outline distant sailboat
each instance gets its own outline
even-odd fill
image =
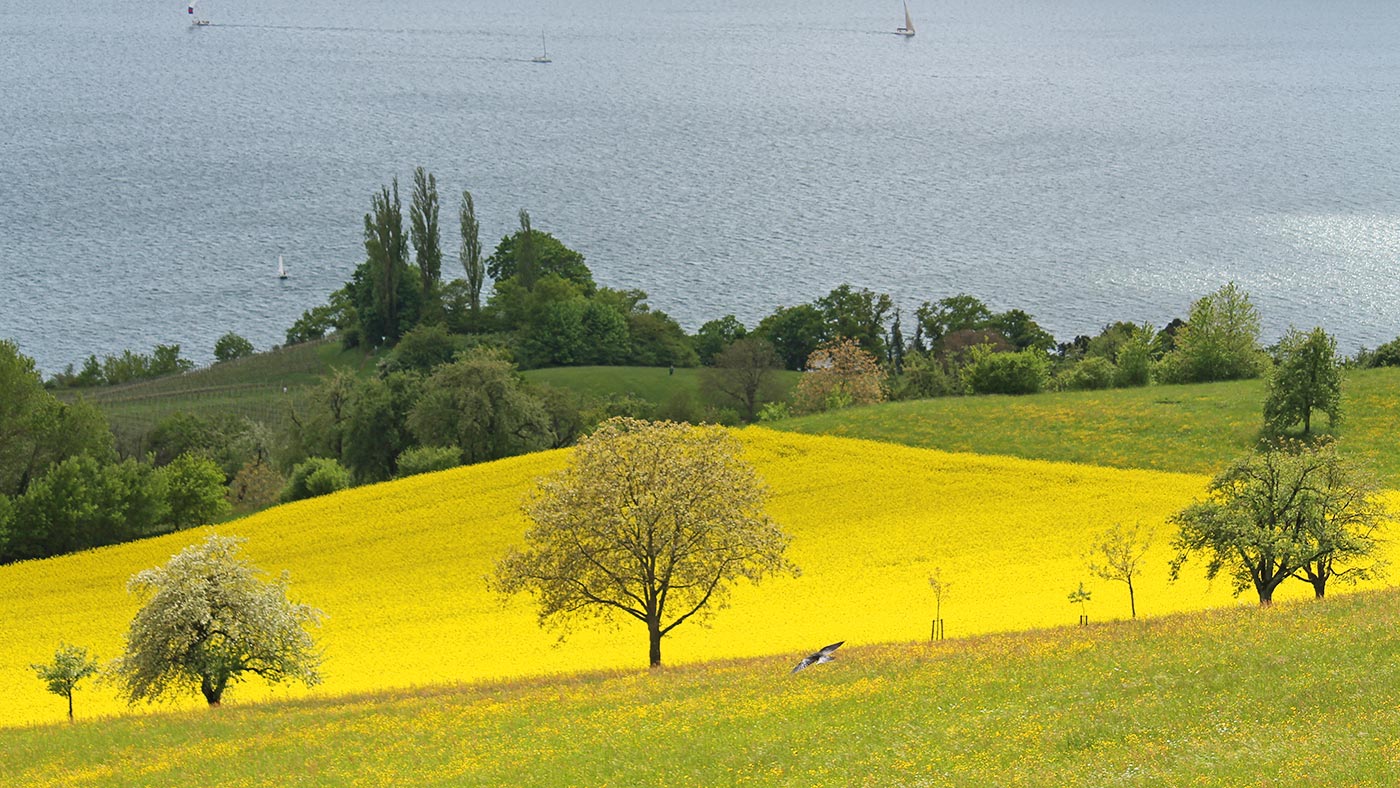
[[[196,16],[196,6],[199,0],[190,0],[187,11],[188,16],[190,17],[192,26],[206,26],[210,25],[209,20]]]
[[[288,278],[288,273],[283,262],[283,257],[279,254],[278,271],[278,279],[284,280]]]
[[[531,62],[545,64],[552,62],[547,53],[547,48],[544,31],[541,32],[542,47],[542,54],[533,58]]]
[[[897,28],[895,32],[899,35],[907,37],[913,37],[916,33],[908,7],[907,0],[904,0],[904,26]]]

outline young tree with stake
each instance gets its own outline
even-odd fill
[[[40,679],[46,683],[48,691],[66,699],[68,703],[68,717],[70,721],[74,719],[73,694],[79,683],[84,679],[97,673],[98,663],[96,659],[89,656],[85,648],[64,644],[57,650],[51,663],[30,665]]]
[[[1136,619],[1134,581],[1138,573],[1138,565],[1152,543],[1153,533],[1149,530],[1144,533],[1138,524],[1130,528],[1119,523],[1098,535],[1086,559],[1087,565],[1091,572],[1104,580],[1125,583],[1129,593],[1131,618]]]

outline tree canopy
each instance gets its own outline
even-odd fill
[[[1232,281],[1215,292],[1193,302],[1186,325],[1175,333],[1175,349],[1163,358],[1159,373],[1166,382],[1204,382],[1258,377],[1266,362],[1259,348],[1261,325],[1260,317],[1248,294]]]
[[[219,705],[226,689],[249,673],[273,684],[299,681],[311,687],[320,682],[320,655],[306,627],[318,623],[323,614],[314,608],[287,600],[288,574],[264,582],[255,568],[239,554],[242,539],[211,535],[205,542],[187,547],[160,567],[145,570],[131,577],[127,588],[145,601],[133,620],[126,636],[124,653],[111,668],[125,697],[132,703],[199,691],[211,706]]]
[[[524,550],[513,549],[497,565],[492,585],[505,596],[528,591],[538,600],[540,623],[568,627],[575,619],[622,617],[641,621],[648,629],[649,665],[661,665],[661,638],[689,619],[701,620],[727,602],[730,585],[743,578],[756,583],[774,572],[797,571],[783,556],[788,540],[765,513],[766,488],[742,458],[740,444],[723,428],[619,418],[610,420],[578,445],[567,468],[542,480],[523,508],[531,523]]]
[[[1342,371],[1337,356],[1335,340],[1319,327],[1305,334],[1291,327],[1280,342],[1276,352],[1276,365],[1269,376],[1267,397],[1264,406],[1265,427],[1279,434],[1301,422],[1305,436],[1311,433],[1313,411],[1320,411],[1328,416],[1329,426],[1335,426],[1341,417]]]
[[[1332,444],[1310,445],[1287,440],[1278,446],[1237,460],[1209,484],[1207,499],[1189,506],[1171,518],[1179,530],[1172,543],[1177,552],[1170,568],[1174,579],[1192,553],[1206,556],[1206,577],[1213,578],[1225,571],[1236,594],[1253,586],[1263,607],[1271,604],[1275,589],[1288,577],[1304,577],[1313,584],[1317,596],[1323,596],[1327,580],[1369,555],[1375,544],[1374,534],[1390,518],[1367,475],[1339,456]],[[1360,568],[1352,576],[1369,570]]]

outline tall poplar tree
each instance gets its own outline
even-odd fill
[[[442,256],[439,225],[439,201],[435,177],[421,166],[414,171],[414,188],[410,209],[410,224],[412,243],[422,282],[422,288],[425,300],[429,298],[433,288],[441,280],[441,262]]]
[[[408,240],[404,232],[402,210],[398,192],[397,179],[393,179],[392,188],[384,187],[372,199],[372,213],[365,215],[365,247],[372,285],[373,316],[363,324],[367,339],[374,345],[395,343],[401,334],[399,287],[408,266]]]
[[[519,214],[520,224],[519,239],[516,246],[516,253],[517,275],[521,284],[527,289],[531,289],[538,278],[538,263],[530,217],[526,209],[520,209]]]
[[[464,190],[462,194],[460,213],[460,230],[461,236],[460,259],[465,271],[469,291],[471,311],[474,323],[480,311],[480,296],[484,283],[486,271],[482,258],[482,248],[480,238],[480,225],[475,213],[474,201],[470,191]]]

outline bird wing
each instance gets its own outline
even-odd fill
[[[805,658],[801,661],[792,669],[791,673],[795,673],[800,671],[817,661],[818,655],[812,655]]]
[[[818,651],[818,655],[829,655],[832,653],[842,645],[845,641],[841,641],[824,647]]]

